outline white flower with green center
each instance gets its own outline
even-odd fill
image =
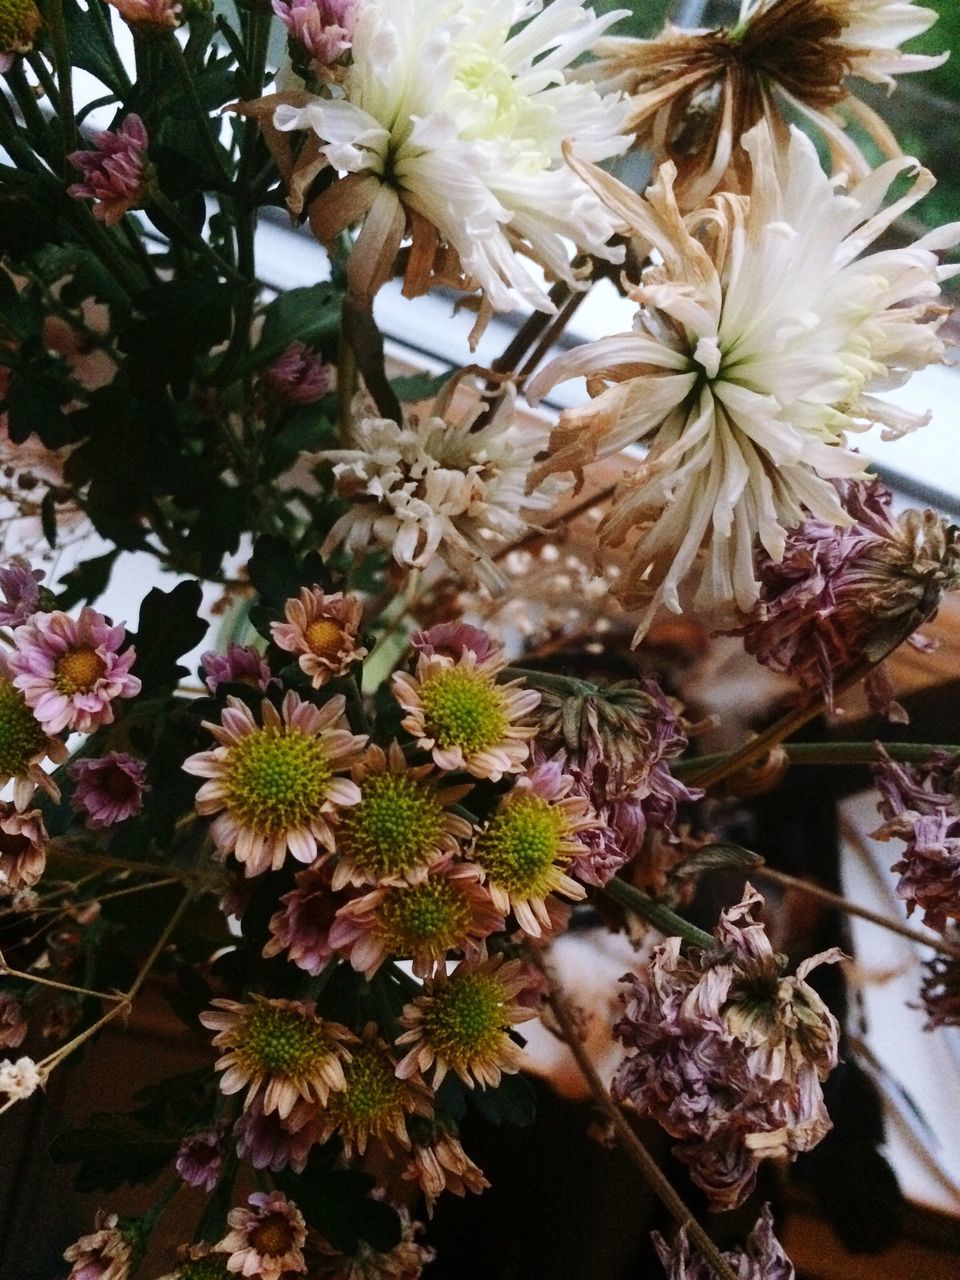
[[[846,194],[841,179],[826,178],[810,140],[794,129],[786,155],[777,155],[768,128],[761,124],[744,139],[754,173],[751,197],[717,195],[710,208],[681,220],[673,195],[674,166],[666,164],[643,199],[600,172],[576,165],[660,258],[630,294],[640,305],[633,332],[600,339],[559,357],[531,380],[531,399],[570,377],[587,376],[592,402],[563,415],[551,441],[551,456],[532,480],[552,471],[579,470],[589,462],[642,442],[649,452],[623,480],[598,534],[603,548],[634,539],[618,593],[627,608],[643,608],[636,638],[643,634],[659,605],[681,612],[680,586],[691,576],[700,578],[694,604],[701,614],[749,609],[760,593],[753,566],[756,539],[774,561],[783,556],[786,533],[810,515],[837,525],[850,524],[830,479],[863,475],[863,460],[846,448],[846,435],[882,422],[895,435],[924,424],[927,418],[895,408],[872,393],[905,383],[912,371],[943,358],[938,284],[960,268],[939,266],[936,252],[960,241],[960,224],[945,226],[905,248],[859,255],[934,184],[922,169],[907,194],[883,209],[889,186],[916,161],[890,161]]]
[[[360,802],[342,813],[336,834],[337,862],[331,881],[334,892],[348,885],[415,882],[424,878],[430,865],[449,854],[458,852],[461,842],[472,836],[472,824],[448,810],[471,791],[471,785],[439,787],[433,777],[433,765],[409,766],[398,743],[392,743],[387,753],[374,743],[352,773],[360,789]]]
[[[204,722],[220,745],[213,750],[188,757],[183,766],[188,773],[211,779],[198,790],[195,807],[202,816],[217,814],[211,827],[212,838],[223,857],[233,853],[250,877],[282,866],[289,852],[297,860],[308,865],[317,860],[320,846],[332,852],[335,842],[331,821],[338,807],[356,804],[361,795],[354,781],[336,775],[350,768],[367,744],[367,737],[352,734],[344,718],[345,699],[338,694],[318,709],[291,691],[284,698],[281,715],[268,700],[262,703],[262,725],[258,725],[251,711],[240,699],[228,698],[221,725]]]
[[[529,740],[536,734],[536,726],[524,722],[540,702],[540,693],[524,688],[520,680],[498,685],[496,677],[505,664],[499,655],[478,662],[473,651],[467,651],[454,662],[443,654],[420,655],[415,676],[400,672],[393,674],[393,695],[408,714],[401,723],[417,740],[417,747],[431,752],[436,766],[447,771],[464,770],[477,777],[498,781],[505,774],[520,772],[529,753]]]
[[[424,984],[424,993],[405,1008],[400,1022],[407,1030],[396,1040],[397,1045],[412,1045],[396,1069],[400,1077],[433,1071],[431,1084],[436,1090],[450,1069],[468,1086],[499,1087],[502,1072],[515,1073],[522,1064],[523,1052],[508,1034],[512,1026],[536,1016],[535,1009],[518,1002],[517,994],[535,984],[530,973],[521,961],[504,962],[503,955],[489,958],[465,960],[448,976],[442,971]]]
[[[224,1072],[219,1086],[227,1096],[246,1088],[245,1109],[259,1096],[264,1113],[276,1111],[282,1120],[288,1116],[299,1099],[325,1107],[331,1092],[345,1088],[344,1063],[350,1060],[349,1045],[356,1040],[344,1026],[319,1018],[312,1003],[272,999],[256,995],[246,1004],[223,999],[214,1000],[214,1009],[201,1014],[202,1025],[217,1031],[213,1044],[228,1051],[216,1062],[216,1070]]]
[[[607,247],[617,221],[564,162],[562,147],[567,140],[583,158],[598,162],[623,152],[630,143],[622,128],[626,108],[617,94],[601,97],[592,85],[570,80],[568,68],[626,9],[599,16],[576,0],[556,0],[543,7],[539,0],[381,0],[361,6],[352,44],[352,62],[342,78],[343,96],[277,106],[273,123],[281,130],[310,130],[318,136],[320,154],[342,177],[309,206],[311,226],[325,243],[347,227],[364,222],[347,269],[354,293],[371,296],[391,273],[404,236],[413,239],[404,282],[408,297],[423,293],[435,279],[481,291],[492,310],[513,310],[521,298],[537,309],[553,311],[552,303],[519,254],[532,258],[554,276],[575,283],[566,240],[592,255],[619,262],[623,251]]]

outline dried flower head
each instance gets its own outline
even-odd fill
[[[354,735],[346,726],[343,695],[332,697],[320,709],[289,690],[279,711],[267,700],[262,701],[262,725],[258,725],[250,709],[238,699],[229,696],[220,724],[203,723],[220,745],[210,751],[195,754],[184,761],[185,772],[210,779],[197,792],[196,807],[200,815],[216,815],[211,827],[212,838],[223,857],[233,853],[250,877],[282,866],[288,853],[306,865],[316,861],[319,846],[332,850],[335,842],[330,820],[337,807],[357,803],[360,794],[355,782],[335,775],[347,770],[366,745],[367,737]]]
[[[276,404],[285,407],[315,404],[325,396],[330,389],[331,379],[330,369],[316,352],[301,342],[295,340],[260,376],[260,386]],[[274,11],[289,7],[303,13],[316,14],[319,10],[318,0],[293,0],[293,5],[285,6],[282,0],[274,0]]]
[[[201,667],[204,680],[211,693],[215,693],[221,684],[236,683],[248,685],[262,692],[266,691],[272,679],[269,666],[259,651],[252,647],[230,642],[226,654],[222,655],[212,650],[201,654]]]
[[[649,971],[639,978],[629,974],[624,1017],[614,1026],[615,1033],[631,1053],[620,1066],[613,1084],[616,1097],[657,1120],[679,1143],[674,1152],[690,1166],[692,1179],[706,1192],[715,1210],[731,1209],[742,1202],[753,1187],[759,1162],[771,1156],[792,1158],[816,1145],[831,1128],[819,1084],[837,1063],[838,1023],[805,978],[815,966],[842,958],[835,949],[802,962],[795,977],[784,976],[785,958],[774,953],[762,925],[751,917],[763,901],[748,885],[740,904],[723,912],[715,933],[717,946],[692,958],[681,956],[681,939],[672,937],[655,950]]]
[[[16,55],[21,55],[31,51],[42,24],[41,16],[33,0],[4,0],[0,13],[0,74],[6,73],[14,63]]]
[[[343,898],[332,891],[330,865],[324,864],[296,873],[296,887],[279,899],[283,908],[271,917],[268,926],[271,936],[262,951],[267,958],[284,953],[289,961],[313,976],[317,976],[335,953],[329,942],[329,933]]]
[[[938,16],[933,9],[915,7],[911,0],[743,0],[735,27],[709,30],[684,30],[668,25],[655,40],[606,37],[594,49],[599,58],[588,70],[601,89],[621,89],[630,96],[630,122],[638,145],[653,152],[656,165],[669,159],[678,169],[677,195],[682,209],[694,209],[718,190],[739,190],[750,178],[737,143],[750,128],[765,118],[775,137],[785,143],[788,120],[799,117],[827,141],[835,168],[861,180],[873,167],[845,126],[851,124],[864,131],[888,159],[901,153],[888,127],[850,88],[852,78],[895,87],[894,75],[938,67],[946,58],[901,53],[899,45],[929,28]]]
[[[226,1050],[216,1064],[216,1070],[224,1072],[219,1086],[227,1096],[246,1088],[246,1108],[258,1098],[265,1113],[276,1111],[282,1120],[290,1115],[298,1099],[325,1107],[331,1092],[345,1087],[343,1064],[350,1059],[349,1046],[355,1039],[345,1027],[318,1017],[314,1002],[282,1000],[253,995],[247,1004],[225,999],[214,1000],[214,1008],[200,1015],[203,1025],[218,1032],[212,1043]]]
[[[182,5],[179,0],[107,0],[117,11],[138,37],[146,38],[163,36],[172,29],[178,27],[183,19]]]
[[[177,1251],[180,1261],[174,1270],[157,1279],[159,1280],[231,1280],[232,1273],[227,1269],[228,1255],[219,1251],[212,1245],[204,1243],[189,1245],[180,1245]]]
[[[482,664],[495,655],[496,647],[488,633],[481,629],[461,621],[437,623],[425,630],[418,630],[410,636],[410,645],[416,654],[429,657],[445,656],[455,663],[469,650],[473,653],[478,664]]]
[[[99,1209],[95,1214],[94,1232],[84,1236],[64,1251],[63,1258],[73,1265],[67,1280],[127,1280],[133,1261],[133,1248],[131,1240],[118,1225],[119,1220],[116,1214],[107,1214]]]
[[[75,786],[72,805],[84,817],[86,826],[93,830],[105,829],[140,813],[142,809],[144,796],[150,788],[146,781],[146,766],[143,762],[121,752],[113,752],[99,758],[86,758],[77,760],[70,766],[70,774]]]
[[[23,1006],[19,1000],[7,992],[0,992],[0,1049],[16,1048],[22,1043],[26,1036],[28,1028]]]
[[[83,174],[83,180],[68,187],[68,194],[75,198],[94,200],[93,215],[108,225],[116,225],[130,210],[142,207],[149,199],[151,173],[147,158],[148,135],[140,116],[128,114],[116,130],[99,132],[92,135],[93,149],[74,152],[67,157],[70,163]]]
[[[356,597],[337,593],[328,595],[318,586],[301,588],[298,598],[287,599],[285,606],[285,623],[271,623],[273,641],[283,650],[298,655],[298,666],[311,680],[312,687],[319,688],[333,678],[345,674],[353,664],[362,660],[368,651],[357,644],[357,634],[362,617],[362,605]]]
[[[768,126],[761,124],[743,139],[753,172],[750,197],[717,196],[709,207],[683,220],[676,205],[673,165],[665,165],[643,199],[595,169],[591,179],[663,260],[645,271],[631,295],[640,305],[634,332],[603,338],[560,356],[532,379],[527,392],[536,398],[560,381],[586,374],[592,401],[563,415],[551,439],[551,456],[531,477],[532,484],[553,471],[575,470],[641,441],[650,451],[621,484],[598,534],[602,548],[636,537],[616,592],[627,607],[643,609],[637,635],[642,635],[660,604],[681,612],[680,587],[690,576],[700,580],[694,603],[704,613],[751,609],[760,592],[754,562],[755,539],[774,561],[783,556],[787,532],[809,516],[837,525],[850,524],[831,479],[863,476],[863,460],[845,448],[845,434],[880,421],[898,433],[927,419],[886,405],[871,392],[904,382],[912,371],[941,358],[939,282],[960,268],[938,266],[937,251],[960,240],[960,223],[940,229],[905,248],[857,256],[933,185],[933,177],[921,169],[907,195],[882,209],[890,185],[916,162],[891,160],[848,194],[824,174],[811,141],[794,129],[786,152],[777,154]]]
[[[411,1159],[403,1175],[404,1180],[416,1181],[423,1191],[426,1200],[428,1215],[432,1217],[434,1205],[445,1190],[461,1198],[470,1193],[479,1194],[491,1185],[482,1170],[468,1157],[456,1135],[441,1124],[423,1125],[412,1123],[410,1129],[414,1142]]]
[[[44,1082],[45,1077],[32,1058],[24,1056],[14,1062],[5,1058],[0,1064],[0,1094],[6,1094],[9,1101],[20,1101],[32,1096]]]
[[[306,1271],[303,1249],[306,1239],[306,1224],[297,1206],[278,1191],[269,1193],[255,1192],[248,1197],[249,1209],[240,1206],[231,1210],[228,1216],[229,1233],[217,1246],[217,1251],[229,1254],[228,1271],[261,1280],[281,1280],[285,1273],[302,1273]]]
[[[795,1272],[793,1266],[774,1235],[772,1214],[769,1205],[764,1205],[759,1219],[746,1242],[745,1248],[726,1251],[722,1255],[738,1280],[794,1280]],[[673,1244],[669,1244],[657,1233],[653,1233],[653,1239],[668,1280],[714,1280],[715,1270],[711,1265],[694,1254],[685,1228],[680,1228]]]
[[[49,839],[41,811],[37,809],[21,812],[12,805],[0,801],[0,885],[5,891],[13,893],[33,887],[42,876],[46,865],[46,852]]]
[[[217,1186],[226,1158],[223,1124],[187,1135],[180,1143],[175,1163],[176,1171],[187,1185],[204,1188],[209,1194]]]
[[[40,583],[45,575],[44,570],[34,570],[27,560],[20,556],[14,556],[0,568],[0,590],[4,596],[0,606],[0,626],[15,627],[22,625],[40,608]]]
[[[301,1102],[296,1103],[287,1117],[283,1118],[275,1111],[265,1112],[259,1096],[246,1108],[235,1123],[233,1130],[238,1157],[248,1161],[257,1170],[267,1169],[276,1173],[288,1167],[299,1174],[306,1166],[310,1151],[315,1143],[317,1130],[316,1118],[319,1113],[314,1105]]]

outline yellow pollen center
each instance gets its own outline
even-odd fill
[[[427,731],[444,749],[458,747],[467,754],[490,749],[502,742],[509,724],[502,692],[487,674],[464,668],[453,667],[436,671],[424,681],[420,691]]]
[[[302,1077],[319,1069],[334,1052],[334,1044],[318,1019],[297,1010],[265,1003],[256,1003],[243,1011],[235,1035],[236,1052],[246,1069],[270,1076]]]
[[[347,637],[342,626],[332,619],[318,618],[310,623],[304,630],[304,638],[313,655],[330,660],[336,659],[347,645]]]
[[[556,863],[570,861],[562,841],[567,827],[563,812],[535,794],[515,793],[513,799],[495,815],[488,829],[479,837],[474,858],[487,872],[491,881],[519,900],[545,896],[555,888],[562,872]]]
[[[321,811],[332,775],[322,741],[290,728],[267,727],[255,730],[236,741],[230,748],[222,777],[227,806],[243,825],[261,834],[274,836],[304,827]]]
[[[250,1243],[259,1255],[282,1256],[295,1244],[296,1236],[293,1225],[283,1213],[271,1213],[251,1230],[249,1234]]]
[[[352,1059],[345,1067],[346,1089],[330,1095],[327,1110],[343,1130],[368,1134],[391,1126],[402,1116],[404,1109],[402,1103],[404,1086],[396,1076],[394,1066],[387,1056],[376,1046],[368,1045],[354,1051]]]
[[[105,662],[93,648],[85,647],[65,653],[56,664],[55,684],[58,692],[68,695],[90,691],[105,672],[107,667]]]
[[[0,54],[29,52],[41,24],[40,14],[33,0],[6,0],[0,6]]]
[[[413,887],[390,889],[380,909],[380,926],[389,950],[408,955],[427,955],[439,957],[449,950],[463,946],[471,918],[471,909],[464,893],[445,877],[435,877]]]
[[[427,862],[436,849],[443,830],[443,810],[434,790],[427,784],[403,774],[385,773],[371,776],[361,784],[361,803],[344,811],[337,838],[338,851],[351,859],[363,874],[374,880],[390,875],[401,875]]]
[[[465,973],[453,977],[446,986],[440,989],[424,1009],[422,1023],[425,1036],[441,1058],[463,1065],[496,1058],[503,1042],[507,1024],[504,1018],[505,995],[503,987],[496,977],[483,973]]]
[[[48,742],[46,735],[19,691],[8,681],[0,679],[0,780],[6,782],[9,778],[27,775],[31,761],[43,754]]]

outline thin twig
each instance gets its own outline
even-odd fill
[[[111,1001],[122,1001],[127,998],[119,993],[106,993],[49,979],[27,972],[18,970],[8,965],[1,951],[0,953],[0,976],[8,977],[25,980],[34,984],[70,993]]]

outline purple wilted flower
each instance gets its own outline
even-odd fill
[[[414,633],[410,639],[411,646],[416,653],[431,657],[437,655],[449,657],[456,663],[468,649],[474,654],[478,663],[482,663],[495,652],[496,647],[487,633],[481,629],[463,622],[444,622]]]
[[[0,626],[15,627],[22,625],[40,607],[40,593],[39,584],[45,575],[43,570],[34,570],[23,557],[13,556],[0,570],[0,589],[4,598],[0,605]]]
[[[751,1192],[760,1162],[767,1157],[793,1157],[814,1147],[831,1128],[819,1084],[837,1063],[838,1023],[805,978],[815,966],[842,958],[835,948],[802,962],[795,977],[784,976],[785,958],[774,953],[762,924],[751,918],[763,899],[748,885],[741,902],[723,913],[715,931],[716,945],[705,952],[681,955],[681,938],[672,937],[654,951],[649,970],[640,977],[629,975],[624,1017],[614,1026],[615,1034],[632,1053],[622,1062],[612,1086],[616,1097],[657,1120],[679,1143],[673,1150],[690,1167],[692,1179],[706,1192],[715,1211],[735,1208]]]
[[[125,753],[112,752],[101,758],[86,758],[75,761],[70,768],[71,776],[76,785],[72,805],[85,819],[85,825],[92,830],[105,829],[140,813],[145,792],[150,789],[145,780],[145,764]]]
[[[923,1008],[927,1015],[926,1030],[947,1026],[960,1027],[960,960],[939,954],[924,964],[924,973],[920,994]],[[960,928],[951,925],[946,931],[946,937],[955,947],[960,943]]]
[[[204,1188],[209,1194],[216,1187],[226,1158],[224,1143],[224,1126],[220,1125],[186,1136],[181,1142],[175,1162],[176,1171],[187,1185]]]
[[[0,992],[0,1048],[5,1049],[19,1047],[25,1038],[28,1030],[28,1026],[22,1004],[13,996],[6,992]]]
[[[93,215],[108,225],[117,224],[130,209],[142,207],[147,195],[150,179],[147,157],[148,134],[140,117],[132,113],[126,116],[116,131],[104,131],[93,134],[94,150],[75,151],[68,156],[69,162],[83,174],[83,180],[70,186],[67,193],[75,198],[93,199]]]
[[[67,1280],[127,1280],[133,1261],[133,1242],[120,1226],[117,1215],[98,1210],[95,1217],[95,1230],[79,1239],[64,1252],[63,1257],[73,1265]]]
[[[231,683],[247,684],[260,691],[265,691],[272,679],[268,664],[255,648],[231,642],[225,656],[212,650],[201,654],[201,666],[205,682],[211,693],[216,693],[220,684]]]
[[[760,1218],[747,1240],[745,1248],[726,1251],[722,1256],[739,1280],[794,1280],[795,1269],[774,1234],[772,1213],[768,1204],[762,1209]],[[714,1268],[704,1260],[694,1255],[685,1229],[681,1227],[672,1245],[667,1243],[659,1233],[653,1233],[654,1243],[669,1280],[715,1280]]]
[[[310,1150],[316,1141],[318,1113],[315,1107],[297,1105],[284,1121],[276,1111],[265,1113],[258,1097],[239,1117],[233,1127],[238,1157],[243,1160],[248,1160],[255,1169],[268,1169],[273,1172],[278,1172],[288,1167],[300,1174],[306,1165]]]
[[[310,59],[309,69],[315,73],[338,60],[351,46],[360,0],[288,0],[273,0],[272,10],[280,18],[292,40],[301,46]]]
[[[907,902],[908,916],[918,905],[924,912],[924,923],[933,929],[944,930],[948,918],[960,919],[960,757],[938,751],[922,764],[902,764],[888,759],[875,768],[875,778],[880,794],[879,810],[886,821],[873,835],[880,840],[898,838],[906,842],[905,854],[891,869],[900,876],[897,894]]]
[[[284,952],[289,961],[316,977],[335,953],[329,943],[329,933],[344,897],[332,892],[329,867],[322,866],[299,872],[295,876],[296,888],[280,897],[283,909],[272,916],[269,923],[271,937],[264,947],[264,956],[271,957]]]
[[[285,405],[308,405],[318,402],[330,390],[330,370],[317,353],[298,340],[289,345],[279,358],[262,373],[260,380],[263,387],[278,403]]]

